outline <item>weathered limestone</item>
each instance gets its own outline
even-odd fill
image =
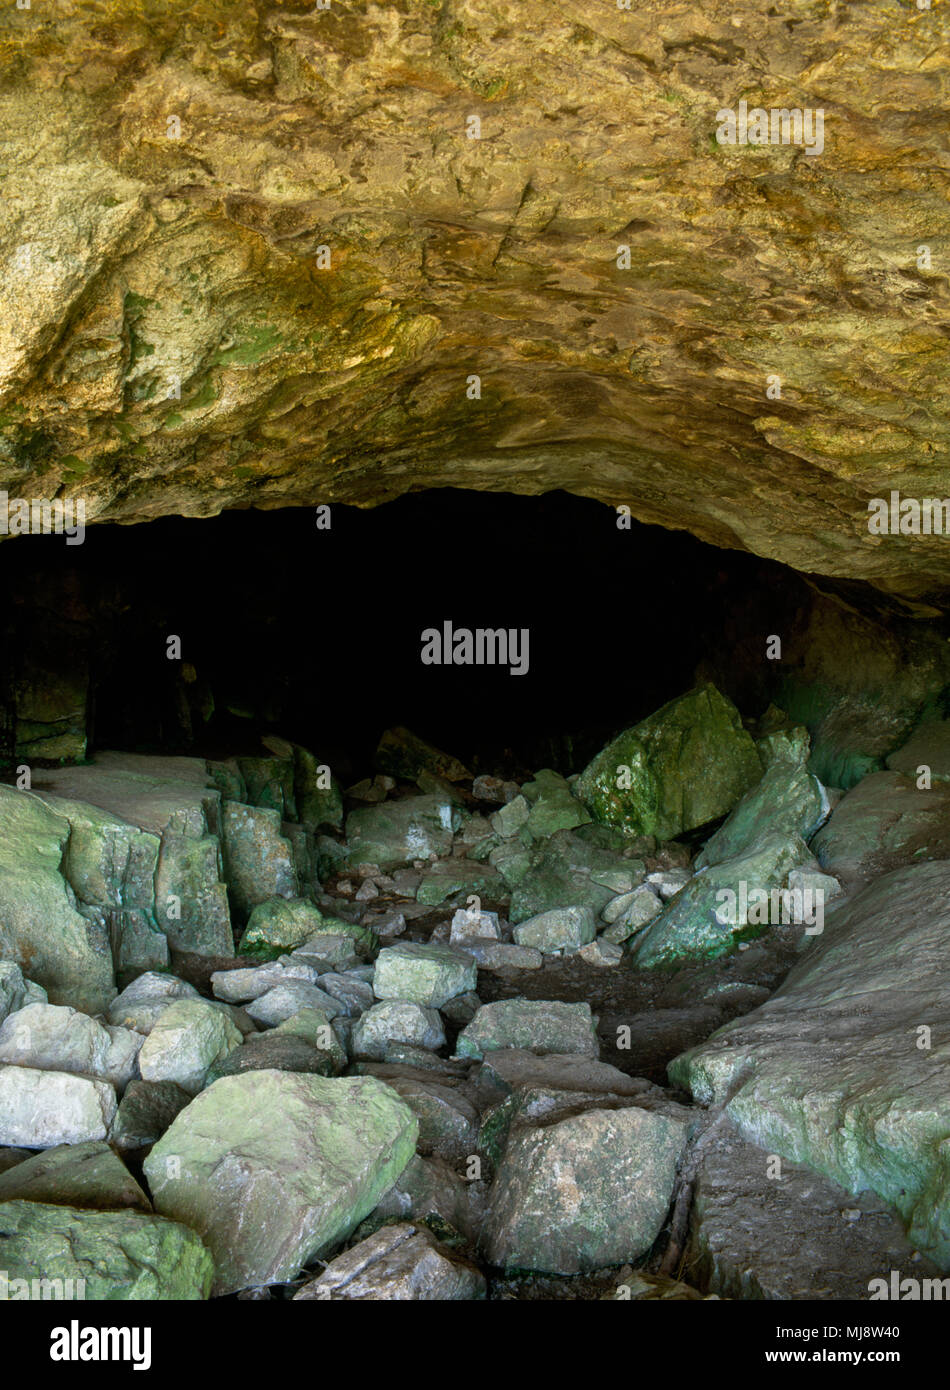
[[[873,883],[830,915],[824,930],[776,994],[753,1013],[719,1030],[708,1042],[677,1058],[670,1068],[671,1078],[704,1102],[723,1103],[744,1137],[796,1162],[806,1163],[853,1192],[870,1189],[901,1212],[915,1245],[945,1267],[950,1266],[950,1176],[946,1140],[950,1127],[950,1101],[945,1074],[948,1046],[944,1029],[950,1003],[950,975],[946,945],[950,924],[950,863],[944,861],[896,871]]]
[[[268,1070],[219,1079],[178,1117],[144,1162],[156,1209],[198,1231],[215,1257],[217,1294],[293,1278],[310,1259],[346,1237],[399,1176],[415,1149],[417,1121],[395,1093],[373,1078],[325,1078]]]
[[[24,974],[44,988],[53,1004],[71,1005],[93,1015],[105,1009],[116,993],[110,944],[105,928],[79,911],[74,893],[59,872],[70,831],[69,823],[32,794],[0,785],[0,957],[19,966]]]

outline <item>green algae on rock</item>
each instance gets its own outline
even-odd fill
[[[660,839],[670,839],[708,823],[727,813],[761,775],[761,764],[751,737],[744,729],[737,708],[708,682],[672,701],[607,745],[579,775],[573,790],[598,822],[617,827],[632,836],[651,834]]]
[[[218,1079],[178,1116],[143,1165],[157,1209],[199,1232],[215,1258],[215,1292],[219,1294],[292,1279],[308,1261],[345,1240],[402,1172],[414,1152],[418,1131],[416,1118],[396,1093],[372,1077],[332,1078],[269,1070]]]
[[[100,1301],[204,1300],[209,1296],[213,1274],[212,1257],[196,1233],[184,1224],[134,1210],[105,1212],[74,1209],[35,1201],[13,1200],[2,1204],[4,1271],[8,1281],[24,1280],[31,1289],[38,1276],[41,1287],[70,1289],[60,1297]],[[33,1296],[52,1297],[48,1292]]]

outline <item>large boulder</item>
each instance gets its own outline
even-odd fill
[[[564,1275],[582,1273],[638,1258],[650,1248],[662,1227],[671,1200],[678,1162],[687,1134],[681,1120],[624,1105],[619,1108],[591,1108],[552,1122],[523,1122],[512,1125],[490,1195],[490,1210],[481,1241],[482,1252],[491,1265]]]
[[[199,1232],[215,1257],[217,1294],[293,1279],[303,1266],[347,1237],[398,1177],[414,1152],[417,1134],[416,1118],[394,1092],[374,1078],[326,1078],[275,1071],[253,1071],[216,1081],[182,1112],[147,1157],[144,1167],[157,1209]]]
[[[0,1066],[0,1145],[23,1146],[29,1148],[43,1148],[106,1138],[116,1113],[116,1097],[114,1089],[109,1083],[74,1074],[14,1065]]]
[[[704,684],[669,703],[607,745],[580,774],[572,790],[599,822],[616,826],[632,836],[650,834],[668,840],[723,816],[759,779],[763,769],[752,738],[743,727],[737,708],[711,684]]]
[[[794,916],[794,905],[771,899],[773,891],[786,888],[790,872],[811,859],[807,848],[798,835],[770,834],[743,855],[713,865],[696,874],[635,937],[630,950],[636,966],[643,968],[670,965],[680,961],[718,957],[738,948],[740,942],[763,934],[772,926],[782,923],[782,916]]]
[[[19,965],[24,974],[44,988],[53,1004],[71,1005],[93,1015],[105,1010],[116,992],[111,949],[105,924],[95,917],[85,917],[79,910],[75,894],[60,873],[71,825],[33,794],[0,784],[0,957]]]
[[[461,813],[448,797],[428,794],[361,808],[351,812],[346,821],[346,834],[349,847],[348,861],[353,867],[366,863],[385,869],[407,864],[417,859],[438,858],[449,854],[454,833],[461,824]]]
[[[222,807],[222,832],[224,856],[224,873],[235,911],[240,920],[246,921],[256,906],[274,898],[295,899],[298,893],[298,882],[292,845],[281,832],[282,819],[279,811],[229,802]]]
[[[854,1193],[869,1188],[900,1211],[918,1248],[950,1268],[950,1091],[946,1085],[944,1021],[950,1009],[950,862],[945,861],[894,871],[864,889],[833,912],[821,934],[775,995],[752,1013],[718,1031],[706,1042],[675,1059],[669,1076],[703,1103],[723,1104],[745,1138],[775,1153],[816,1169]]]
[[[94,1301],[202,1300],[208,1297],[213,1273],[212,1258],[197,1235],[183,1224],[133,1210],[105,1212],[80,1210],[33,1201],[13,1200],[2,1205],[4,1271],[8,1288],[7,1297],[61,1298]]]

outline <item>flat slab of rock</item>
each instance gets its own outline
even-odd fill
[[[329,1300],[457,1301],[484,1298],[486,1289],[484,1276],[471,1266],[451,1258],[448,1251],[442,1251],[426,1228],[406,1223],[385,1227],[332,1261],[318,1278],[309,1283],[294,1297],[294,1301]]]
[[[458,1056],[480,1058],[487,1052],[507,1047],[554,1053],[569,1053],[598,1058],[599,1046],[594,1021],[588,1004],[533,1000],[517,998],[492,1002],[481,1006],[470,1023],[459,1034],[456,1045]]]
[[[213,1272],[212,1258],[194,1231],[177,1222],[135,1211],[97,1212],[31,1201],[13,1200],[2,1205],[3,1255],[9,1297],[62,1297],[93,1301],[203,1300],[209,1296]],[[23,1293],[14,1281],[24,1280],[30,1293]],[[39,1282],[40,1292],[35,1292],[34,1279]]]
[[[870,1192],[854,1196],[808,1168],[783,1160],[777,1177],[773,1155],[745,1141],[728,1122],[704,1138],[692,1205],[689,1262],[692,1279],[722,1298],[786,1300],[869,1300],[873,1278],[890,1278],[891,1271],[919,1279],[937,1274],[936,1268],[914,1251],[895,1212]]]
[[[744,1136],[793,1161],[805,1163],[854,1193],[868,1188],[899,1211],[917,1248],[943,1265],[950,1264],[950,1092],[946,1079],[946,1021],[950,1013],[950,863],[944,861],[895,871],[874,882],[829,915],[823,931],[774,996],[754,1012],[720,1030],[705,1043],[678,1057],[670,1066],[670,1077],[703,1102],[722,1103]]]
[[[418,1127],[412,1112],[392,1090],[372,1077],[331,1078],[272,1071],[256,1071],[216,1081],[178,1117],[144,1162],[156,1209],[198,1231],[216,1258],[215,1292],[222,1293],[289,1280],[322,1251],[344,1239],[374,1207],[414,1154]]]
[[[58,1146],[32,1156],[0,1176],[0,1203],[16,1199],[89,1209],[110,1210],[125,1207],[151,1212],[151,1205],[145,1193],[107,1143],[99,1140],[82,1143]]]
[[[651,1088],[651,1083],[639,1078],[632,1078],[610,1064],[574,1054],[554,1054],[542,1055],[516,1048],[505,1048],[488,1053],[480,1068],[479,1077],[507,1092],[519,1088],[539,1086],[569,1091],[634,1095]]]

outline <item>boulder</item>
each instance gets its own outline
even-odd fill
[[[895,771],[879,771],[866,776],[840,800],[828,822],[815,837],[811,845],[821,867],[847,885],[864,882],[890,870],[922,860],[950,859],[950,784],[936,779],[928,790],[919,789],[913,779]]]
[[[582,1273],[636,1259],[650,1249],[665,1220],[687,1131],[681,1121],[626,1105],[621,1108],[592,1108],[552,1123],[516,1123],[510,1131],[491,1192],[490,1209],[479,1245],[486,1260],[494,1266],[564,1275]]]
[[[385,1060],[388,1043],[395,1042],[435,1050],[445,1045],[445,1036],[438,1010],[406,1001],[388,1000],[375,1005],[357,1020],[353,1029],[352,1048],[354,1056],[371,1060]]]
[[[811,860],[806,845],[797,836],[769,835],[745,855],[716,864],[697,874],[636,936],[630,949],[634,962],[640,968],[663,966],[680,961],[719,957],[737,948],[740,941],[761,935],[776,925],[770,896],[765,902],[761,897],[786,886],[790,871]]]
[[[469,955],[450,945],[407,942],[384,948],[377,957],[373,983],[374,995],[381,1000],[402,1000],[437,1009],[453,997],[475,989],[477,985],[477,968]]]
[[[243,955],[278,951],[293,951],[319,932],[329,929],[327,919],[309,899],[276,897],[258,903],[252,910],[240,943],[240,951]]]
[[[0,1024],[10,1014],[16,1012],[30,1004],[48,1002],[47,993],[42,987],[27,979],[23,974],[19,966],[11,961],[0,960]]]
[[[191,1101],[190,1094],[175,1082],[133,1080],[127,1087],[121,1100],[110,1131],[110,1142],[122,1151],[134,1151],[149,1147],[163,1135],[175,1118]]]
[[[107,1143],[103,1141],[88,1141],[57,1146],[32,1156],[0,1176],[0,1204],[15,1199],[88,1209],[109,1210],[126,1207],[151,1212],[151,1205],[145,1193]]]
[[[242,1035],[222,1010],[201,999],[184,998],[170,1003],[154,1024],[139,1053],[139,1067],[142,1079],[153,1082],[172,1081],[193,1095],[200,1091],[209,1069],[242,1044]]]
[[[0,1028],[0,1064],[16,1064],[48,1071],[73,1073],[110,1082],[120,1092],[136,1072],[137,1059],[142,1043],[142,1035],[123,1027],[105,1025],[71,1008],[37,1003],[8,1016]]]
[[[381,772],[405,781],[414,781],[425,771],[451,782],[471,780],[472,774],[460,761],[429,744],[404,727],[395,727],[385,731],[381,737],[375,755],[376,766]]]
[[[4,1275],[8,1286],[4,1297],[62,1298],[101,1301],[201,1300],[208,1298],[213,1274],[212,1258],[195,1232],[183,1224],[133,1210],[105,1212],[80,1210],[33,1201],[6,1201],[2,1207]]]
[[[515,942],[521,946],[535,948],[545,954],[576,951],[594,940],[596,933],[594,915],[587,905],[556,908],[530,918],[515,927],[513,933]]]
[[[153,1149],[144,1166],[157,1209],[199,1232],[215,1258],[217,1294],[293,1279],[302,1267],[346,1238],[397,1179],[414,1152],[418,1125],[410,1110],[393,1091],[372,1077],[331,1078],[272,1071],[255,1071],[218,1080],[192,1102]]]
[[[446,857],[451,850],[453,835],[461,823],[461,814],[448,798],[433,794],[410,797],[358,809],[350,813],[346,821],[346,835],[349,848],[349,864],[355,868],[362,863],[378,865],[383,870],[410,864],[413,860]]]
[[[298,896],[298,884],[291,843],[281,834],[281,814],[277,811],[228,802],[222,806],[222,828],[224,872],[231,900],[240,920],[246,921],[256,906],[274,898],[292,899]]]
[[[116,1110],[115,1089],[108,1083],[69,1073],[7,1065],[0,1067],[0,1145],[20,1145],[30,1148],[45,1148],[107,1138]]]
[[[762,767],[751,736],[744,730],[737,708],[708,682],[672,701],[607,745],[580,774],[572,790],[598,821],[620,828],[629,835],[655,834],[659,839],[671,839],[725,815],[761,777]]]
[[[575,1054],[595,1058],[600,1054],[594,1021],[588,1004],[515,998],[482,1005],[472,1020],[458,1036],[456,1047],[459,1056],[480,1058],[498,1048],[536,1049],[541,1052]]]

